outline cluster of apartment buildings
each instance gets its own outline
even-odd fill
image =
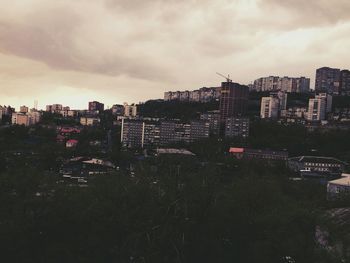
[[[207,112],[200,115],[199,119],[184,123],[177,120],[151,120],[143,118],[122,118],[122,125],[121,140],[124,147],[134,148],[137,147],[141,148],[158,146],[178,142],[182,142],[189,143],[200,139],[207,138],[212,134],[221,135],[228,137],[240,137],[245,138],[249,136],[249,118],[246,117],[248,103],[249,87],[235,83],[228,79],[227,82],[222,82],[220,89],[220,96],[215,94],[216,98],[220,98],[220,106],[219,110]]]
[[[69,106],[64,106],[61,104],[53,104],[51,105],[47,105],[46,108],[46,112],[49,112],[61,115],[66,118],[70,117],[73,118],[77,116],[78,116],[79,111],[75,110],[71,110]]]
[[[254,84],[250,85],[250,90],[253,91],[259,92],[272,91],[280,91],[290,93],[308,93],[310,90],[310,78],[302,77],[295,78],[286,76],[282,77],[276,76],[271,76],[267,77],[263,77],[258,79],[254,81]]]
[[[19,112],[12,112],[11,121],[13,125],[22,125],[27,126],[34,125],[40,121],[42,113],[33,108],[29,110],[29,108],[25,106],[21,106]]]
[[[167,101],[171,101],[173,100],[185,102],[208,102],[214,100],[219,99],[221,94],[221,87],[212,87],[210,88],[204,87],[197,90],[189,91],[188,90],[184,91],[173,91],[175,92],[169,91],[164,93],[164,100]]]
[[[337,68],[323,67],[316,70],[315,89],[316,92],[332,94],[339,95],[350,95],[350,71],[347,69],[342,70]]]
[[[283,114],[281,113],[287,109],[287,98],[288,96],[286,92],[279,91],[277,92],[272,92],[269,97],[262,97],[261,102],[260,118],[264,119],[268,118],[272,119],[276,119],[278,118]]]
[[[309,98],[308,108],[299,107],[287,108],[287,94],[280,91],[276,93],[271,93],[269,97],[262,97],[261,101],[260,116],[263,119],[276,119],[280,118],[293,119],[303,119],[310,122],[316,122],[323,121],[327,119],[327,114],[332,113],[332,95],[325,93],[316,94],[314,98]]]

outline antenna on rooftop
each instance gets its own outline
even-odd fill
[[[35,100],[34,103],[34,109],[37,110],[38,106],[38,100]]]

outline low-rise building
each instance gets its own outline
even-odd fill
[[[332,157],[310,156],[300,156],[298,157],[294,157],[289,159],[288,163],[290,168],[294,171],[299,173],[303,177],[333,177],[340,176],[343,172],[347,164],[337,159]]]
[[[78,112],[74,110],[66,109],[63,110],[59,112],[61,116],[62,115],[65,118],[73,118],[77,116],[78,114]]]
[[[225,132],[225,137],[238,137],[245,138],[249,137],[249,118],[241,118],[235,117],[231,117],[226,119]]]
[[[228,150],[230,154],[238,159],[258,159],[272,161],[287,161],[288,159],[288,153],[287,151],[283,151],[263,150],[259,149],[241,148],[232,147]]]
[[[201,121],[193,121],[189,123],[184,123],[176,121],[150,121],[143,119],[138,119],[136,120],[123,118],[122,121],[121,142],[124,147],[133,148],[155,147],[161,145],[165,145],[176,142],[183,142],[188,143],[209,137],[209,122]]]
[[[67,141],[66,144],[66,148],[75,148],[78,144],[78,140],[72,139],[71,139]]]
[[[99,124],[100,122],[100,118],[94,117],[81,117],[80,120],[80,124],[84,126],[94,126]]]
[[[156,151],[157,156],[162,155],[180,155],[195,156],[195,154],[185,149],[181,149],[167,148],[158,148]]]
[[[330,198],[341,197],[341,196],[350,194],[350,174],[342,174],[342,176],[340,179],[332,180],[334,181],[329,181],[327,185],[327,189],[328,197]]]

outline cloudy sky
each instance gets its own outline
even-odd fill
[[[215,72],[229,73],[236,82],[248,84],[258,77],[271,75],[308,76],[313,81],[316,67],[326,66],[350,68],[350,0],[344,0],[199,0],[58,0],[0,0],[0,104],[18,106],[24,104],[32,106],[34,100],[38,100],[40,109],[47,104],[60,103],[76,108],[86,108],[88,100],[99,100],[110,106],[115,103],[144,101],[153,98],[161,98],[164,91],[194,89],[204,86],[218,86],[222,80]]]

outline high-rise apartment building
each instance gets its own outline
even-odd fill
[[[144,134],[145,124],[143,121],[137,120],[130,120],[122,119],[121,138],[122,145],[125,147],[132,148],[143,148],[144,142]]]
[[[326,102],[324,99],[320,98],[314,98],[309,100],[308,115],[308,120],[311,121],[321,121],[326,119]]]
[[[55,113],[59,113],[63,110],[63,106],[60,104],[54,104],[50,105],[47,105],[46,107],[46,111],[49,112]]]
[[[20,113],[28,113],[29,109],[29,108],[25,106],[21,106],[20,109]]]
[[[0,122],[2,119],[3,115],[6,115],[4,113],[4,109],[0,104]]]
[[[253,85],[251,89],[259,92],[272,91],[281,91],[291,93],[304,93],[309,92],[310,88],[310,79],[305,77],[294,78],[286,76],[284,77],[272,76],[268,76],[270,77],[265,77],[255,80]]]
[[[245,115],[247,111],[249,91],[249,87],[240,84],[229,81],[225,82],[222,82],[221,91],[220,106],[221,122],[224,123],[228,117],[232,117],[243,116]]]
[[[319,121],[326,120],[327,114],[331,112],[332,110],[332,96],[326,93],[321,93],[317,95],[316,94],[315,98],[309,100],[308,115],[308,120],[311,121]]]
[[[279,91],[277,92],[271,92],[269,97],[263,97],[261,100],[261,104],[260,117],[264,119],[267,118],[276,119],[281,116],[282,112],[285,112],[287,108],[287,100],[288,94],[285,92]]]
[[[340,69],[335,68],[323,67],[316,70],[315,89],[316,92],[324,92],[330,94],[338,94],[340,90]]]
[[[124,116],[127,117],[136,117],[137,115],[137,106],[134,104],[129,105],[126,103],[124,103]]]
[[[332,112],[332,103],[333,99],[332,96],[326,93],[320,93],[315,96],[316,99],[324,99],[326,103],[326,113],[328,113]]]
[[[269,97],[262,97],[261,101],[261,105],[260,116],[262,119],[268,118],[273,119],[277,119],[279,116],[280,106],[280,102],[278,98],[279,97],[271,96]]]
[[[342,70],[340,73],[340,93],[343,95],[350,95],[350,71],[348,70]]]
[[[96,101],[91,101],[93,102],[89,102],[88,106],[88,110],[90,111],[94,111],[103,112],[104,110],[104,104]]]
[[[189,91],[188,90],[184,91],[173,91],[175,92],[169,91],[164,93],[164,101],[170,101],[174,100],[184,102],[202,102],[202,103],[211,101],[217,99],[219,99],[221,95],[220,90],[222,89],[219,87],[204,87],[197,90]]]
[[[298,78],[296,78],[296,90],[291,92],[304,93],[308,93],[310,90],[310,78],[302,77]]]
[[[111,110],[113,115],[122,116],[123,116],[125,111],[124,106],[119,104],[116,104],[112,106]]]

